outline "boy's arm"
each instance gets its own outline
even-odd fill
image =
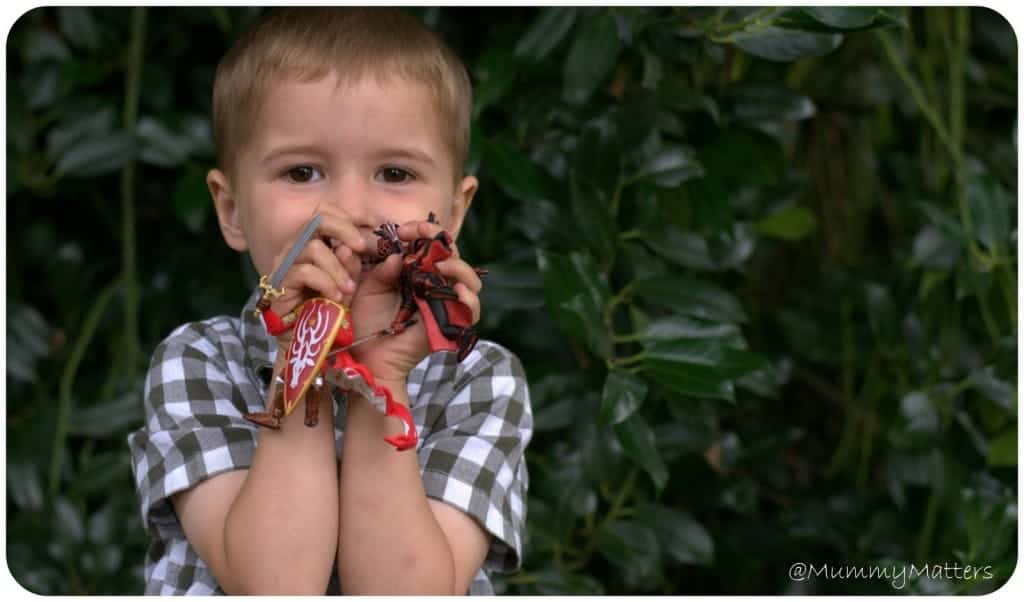
[[[305,409],[297,407],[289,419],[284,418],[280,432],[262,429],[250,469],[219,474],[173,497],[175,509],[189,542],[212,571],[220,587],[228,594],[323,594],[326,590],[336,554],[338,518],[338,484],[333,420],[321,419],[315,428],[306,427],[301,418]],[[321,402],[331,412],[332,402],[325,396]],[[281,370],[281,352],[275,374]]]
[[[426,497],[416,453],[397,452],[382,440],[383,436],[401,432],[398,421],[385,417],[362,398],[350,397],[346,421],[340,485],[340,532],[338,538],[338,573],[346,594],[465,594],[488,552],[489,536],[471,517],[447,504]],[[396,402],[409,405],[405,382],[385,383],[392,391]]]

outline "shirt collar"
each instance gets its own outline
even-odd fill
[[[266,330],[261,319],[254,312],[261,291],[257,289],[250,297],[246,303],[240,316],[241,324],[241,338],[243,342],[246,359],[245,364],[251,380],[262,383],[265,387],[269,382],[277,351],[276,341]]]

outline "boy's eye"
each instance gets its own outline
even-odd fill
[[[285,176],[293,182],[301,183],[305,183],[313,181],[322,177],[322,175],[318,169],[311,166],[296,166],[287,170]]]
[[[402,168],[396,167],[387,167],[382,169],[378,173],[378,177],[386,183],[398,184],[407,182],[415,179],[415,176],[410,172]]]

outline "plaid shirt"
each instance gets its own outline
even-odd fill
[[[239,319],[223,316],[180,326],[155,349],[145,386],[145,425],[128,437],[137,489],[141,499],[141,515],[151,539],[145,565],[146,594],[223,594],[209,569],[187,540],[169,497],[219,473],[250,467],[260,430],[242,417],[244,412],[262,411],[277,347],[252,312],[256,297],[252,297]],[[513,571],[520,567],[528,479],[524,451],[532,435],[532,416],[526,379],[520,362],[511,352],[492,342],[481,340],[461,364],[452,353],[432,353],[413,369],[408,378],[409,405],[419,434],[417,453],[426,496],[452,504],[474,518],[492,537],[486,560],[469,589],[472,594],[491,594],[490,571]],[[336,407],[336,451],[341,456],[344,406]],[[327,593],[340,590],[335,572]]]

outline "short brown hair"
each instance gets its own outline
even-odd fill
[[[303,81],[316,81],[334,71],[343,82],[352,82],[375,72],[380,77],[396,75],[427,85],[433,95],[453,158],[456,177],[460,177],[468,153],[472,102],[471,84],[463,63],[446,44],[415,17],[398,9],[386,7],[317,7],[277,9],[240,37],[218,65],[213,92],[213,125],[218,165],[223,170],[233,169],[235,151],[248,140],[247,124],[254,123],[269,85],[283,77],[293,77]]]

